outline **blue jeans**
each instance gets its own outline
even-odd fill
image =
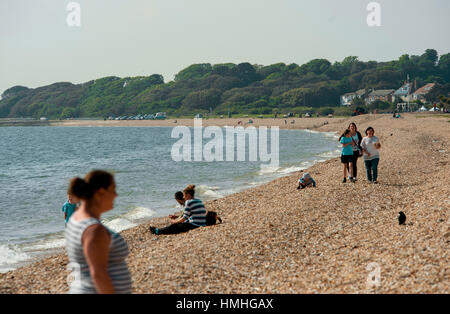
[[[378,168],[379,158],[375,158],[377,159],[370,160],[366,160],[364,161],[366,169],[367,178],[369,182],[373,181],[373,182],[377,181],[378,172]]]

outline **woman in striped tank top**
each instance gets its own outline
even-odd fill
[[[69,193],[76,196],[82,200],[81,206],[72,216],[69,221],[65,232],[66,242],[66,247],[74,280],[70,284],[69,293],[131,293],[131,276],[125,260],[129,253],[127,244],[120,235],[109,230],[101,223],[100,218],[102,214],[112,209],[114,200],[117,196],[114,178],[110,173],[100,170],[95,170],[88,173],[84,179],[75,178],[70,181]]]

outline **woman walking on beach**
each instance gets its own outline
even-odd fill
[[[129,252],[127,244],[121,236],[105,227],[100,220],[102,214],[112,209],[114,200],[117,196],[114,178],[110,173],[100,170],[95,170],[88,173],[84,179],[76,178],[71,180],[68,192],[82,200],[81,205],[70,219],[65,232],[66,246],[70,264],[74,269],[73,273],[75,280],[70,283],[69,293],[83,294],[108,293],[131,293],[131,276],[125,260]]]
[[[347,169],[349,169],[350,179],[351,182],[353,182],[353,176],[351,173],[353,170],[352,163],[353,159],[352,140],[350,136],[350,130],[346,129],[339,139],[339,142],[343,145],[341,157],[341,163],[343,164],[344,174],[343,183],[346,183],[347,179]]]
[[[150,226],[150,232],[157,235],[164,234],[175,234],[184,232],[201,227],[206,226],[206,210],[201,200],[194,198],[195,192],[195,185],[190,185],[185,188],[183,192],[185,203],[185,208],[182,216],[176,218],[174,215],[171,219],[171,223],[169,226],[162,228],[157,228]]]
[[[348,129],[350,130],[350,134],[352,141],[353,158],[352,163],[352,173],[353,181],[357,181],[357,164],[358,158],[362,156],[361,142],[363,137],[359,131],[357,131],[357,127],[355,123],[353,122],[349,125]],[[349,172],[350,174],[350,168],[349,170],[348,168]]]
[[[361,144],[364,154],[364,161],[366,169],[367,177],[368,181],[377,184],[378,170],[379,158],[380,160],[379,150],[381,146],[379,139],[374,135],[374,130],[372,127],[368,127],[365,132],[366,136],[363,139]]]

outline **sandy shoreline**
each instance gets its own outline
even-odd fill
[[[206,203],[207,208],[218,212],[224,218],[224,224],[200,229],[176,236],[153,236],[146,231],[149,225],[163,225],[167,223],[164,217],[122,232],[131,250],[127,261],[131,271],[134,293],[367,293],[449,293],[450,266],[448,252],[450,241],[449,199],[450,163],[449,151],[450,135],[450,117],[420,117],[414,114],[406,114],[400,120],[388,115],[369,115],[350,118],[274,119],[252,119],[254,127],[278,125],[282,128],[304,128],[327,132],[341,132],[351,121],[355,121],[360,131],[371,125],[383,144],[379,169],[379,185],[366,183],[363,161],[358,161],[358,181],[355,185],[341,183],[342,171],[340,162],[337,158],[315,165],[308,169],[318,183],[318,188],[299,191],[295,188],[300,172],[239,193]],[[0,293],[67,293],[67,259],[65,253],[54,255],[22,268],[0,275]],[[79,126],[162,126],[193,125],[193,119],[155,121],[73,121],[51,122],[50,125]],[[380,268],[381,281],[379,286],[367,287],[368,268],[369,263],[377,263]],[[203,125],[237,126],[239,120],[247,127],[247,119],[219,119],[203,120]],[[400,210],[404,211],[408,218],[406,226],[398,226],[397,217]],[[195,275],[190,265],[196,265]]]
[[[279,119],[267,118],[263,119],[253,118],[210,119],[202,119],[201,121],[203,127],[212,126],[217,126],[221,127],[228,126],[241,126],[245,127],[252,126],[256,127],[263,126],[271,127],[272,126],[277,126],[281,129],[315,129],[323,126],[329,123],[334,123],[347,120],[347,118],[332,118],[320,117],[318,118],[299,118]],[[100,126],[117,127],[154,127],[158,126],[175,127],[179,125],[182,126],[194,126],[194,119],[169,119],[165,120],[83,120],[73,120],[49,121],[50,126],[74,126],[96,127]],[[252,123],[248,122],[252,119]]]

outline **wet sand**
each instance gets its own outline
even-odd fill
[[[168,236],[154,236],[147,231],[149,225],[162,226],[169,222],[166,218],[157,218],[122,233],[131,249],[127,260],[132,276],[134,293],[414,293],[449,293],[450,263],[449,255],[450,233],[450,154],[450,117],[427,114],[406,114],[400,119],[394,119],[389,115],[368,115],[350,118],[275,119],[252,119],[255,127],[278,125],[282,128],[306,128],[327,132],[340,132],[354,120],[361,132],[371,125],[382,144],[379,168],[379,185],[367,183],[363,159],[358,160],[358,179],[356,183],[342,183],[342,167],[339,157],[317,164],[307,170],[317,182],[317,189],[296,190],[297,180],[302,173],[298,172],[254,188],[206,203],[207,209],[217,211],[224,220],[223,224],[194,230],[184,234]],[[0,293],[66,293],[68,289],[66,278],[68,274],[66,253],[60,253],[0,276]],[[52,125],[128,126],[193,125],[193,120],[161,121],[78,121],[51,122]],[[203,125],[237,125],[238,121],[245,123],[247,119],[203,119]],[[398,211],[404,211],[407,217],[406,225],[398,225]],[[380,283],[370,279],[378,268]]]

